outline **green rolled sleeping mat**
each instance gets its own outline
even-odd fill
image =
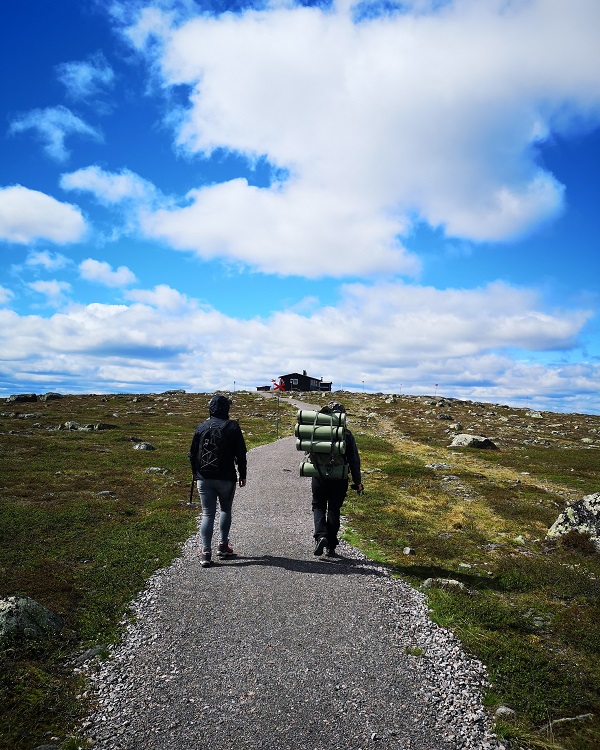
[[[329,468],[326,473],[326,479],[339,480],[347,479],[348,475],[348,464],[338,464]],[[311,463],[307,461],[301,463],[300,468],[300,477],[323,477],[323,468],[319,473],[319,469]]]
[[[329,480],[345,480],[348,476],[348,466],[344,458],[346,449],[345,437],[346,413],[308,410],[299,410],[297,418],[297,423],[295,427],[296,445],[297,450],[303,451],[307,454],[300,466],[300,477],[316,477]]]
[[[300,439],[296,441],[296,446],[297,450],[304,451],[308,453],[315,453],[335,455],[345,455],[346,444],[345,441],[332,442],[306,439],[306,440]]]
[[[345,428],[338,426],[312,426],[312,424],[295,424],[294,436],[302,440],[311,439],[335,442],[344,440],[345,434]]]
[[[337,412],[328,413],[309,410],[298,410],[297,422],[301,425],[319,425],[338,426],[345,427],[346,423],[346,414]]]

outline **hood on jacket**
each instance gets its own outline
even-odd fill
[[[228,398],[222,395],[214,395],[209,402],[209,415],[224,419],[228,419],[231,402]]]

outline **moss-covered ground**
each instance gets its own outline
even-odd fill
[[[348,539],[418,587],[430,577],[453,578],[464,583],[466,590],[427,589],[433,618],[458,633],[466,649],[487,665],[491,683],[484,700],[492,713],[500,704],[514,709],[514,715],[497,722],[496,731],[513,748],[596,750],[600,745],[600,557],[586,539],[575,536],[561,543],[546,540],[547,529],[566,505],[600,489],[600,417],[530,412],[503,406],[438,398],[356,393],[335,393],[344,404],[363,459],[365,495],[350,494],[344,507]],[[154,570],[169,564],[196,526],[197,505],[190,505],[190,474],[187,453],[195,424],[204,417],[209,395],[174,393],[147,395],[68,396],[56,401],[0,404],[0,596],[28,595],[64,617],[65,627],[60,641],[7,645],[0,653],[0,748],[29,750],[56,737],[66,750],[78,746],[69,736],[85,704],[79,696],[85,687],[73,672],[71,658],[85,648],[116,641],[130,602]],[[265,399],[257,393],[235,393],[232,416],[241,422],[249,448],[292,433],[296,410],[284,399]],[[481,434],[496,442],[499,451],[449,448],[456,432]],[[111,429],[79,431],[55,429],[69,419],[82,425],[109,424]],[[331,394],[299,394],[303,401],[326,402]],[[152,443],[155,451],[133,451],[135,439]]]

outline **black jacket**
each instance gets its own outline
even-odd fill
[[[345,437],[346,441],[346,456],[349,466],[349,468],[353,483],[357,485],[361,484],[361,467],[359,455],[355,440],[350,430],[346,429]]]
[[[223,462],[218,475],[211,474],[210,478],[237,482],[236,464],[240,480],[245,480],[247,475],[247,460],[246,455],[247,451],[245,441],[240,427],[237,421],[224,419],[213,415],[209,419],[199,424],[195,431],[191,445],[189,454],[193,475],[195,479],[203,478],[197,467],[198,451],[201,438],[211,425],[225,425],[222,429],[223,449],[222,454]]]

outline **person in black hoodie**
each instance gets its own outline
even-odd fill
[[[223,395],[216,395],[209,401],[209,419],[199,424],[195,430],[189,453],[192,470],[202,505],[202,516],[200,532],[202,541],[202,567],[209,567],[212,562],[212,540],[218,500],[220,510],[219,523],[220,540],[217,549],[218,557],[230,557],[235,553],[229,542],[229,534],[232,517],[232,506],[237,483],[241,488],[246,485],[247,468],[246,447],[241,429],[237,421],[228,419],[231,401]]]
[[[314,554],[320,556],[325,552],[327,556],[336,556],[335,550],[339,542],[338,537],[341,509],[347,493],[349,484],[348,479],[329,479],[317,477],[312,477],[312,506],[314,525],[314,535],[315,543]],[[346,428],[345,434],[346,448],[345,456],[353,483],[353,487],[360,495],[363,491],[360,460],[355,440],[350,430]],[[329,402],[328,407],[331,412],[342,413],[346,411],[343,405],[337,402]]]

